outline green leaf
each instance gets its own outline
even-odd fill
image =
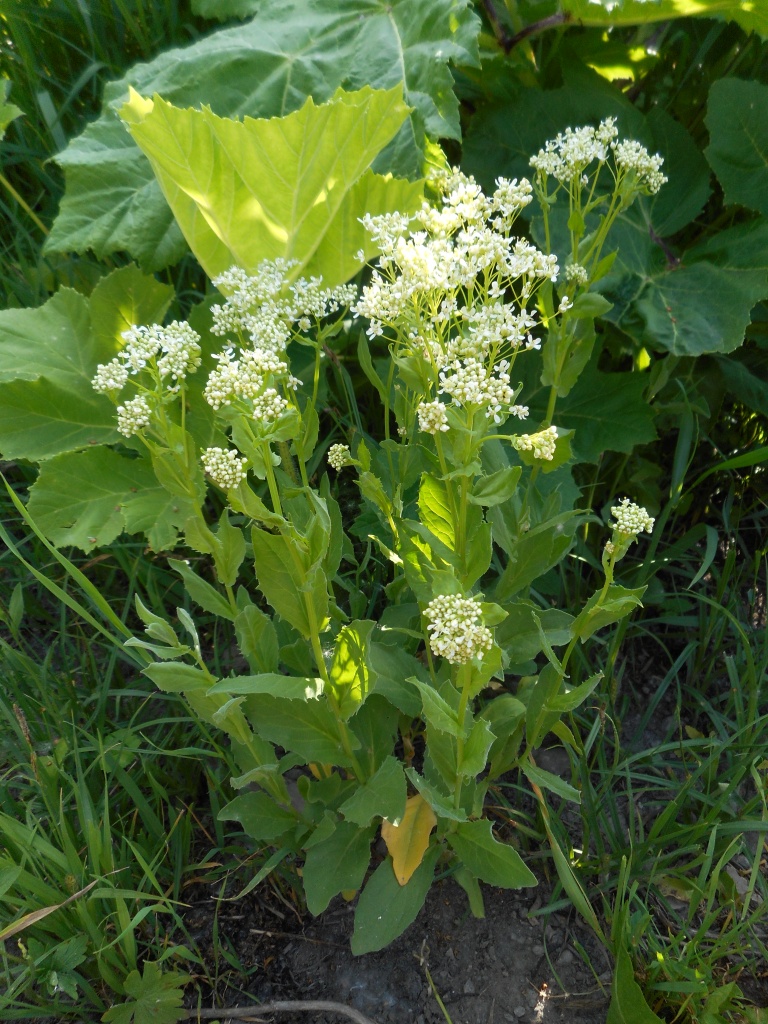
[[[549,662],[542,669],[534,685],[527,698],[526,715],[526,739],[529,747],[536,747],[549,730],[553,721],[561,716],[550,712],[550,704],[560,691],[563,676],[558,667]]]
[[[600,629],[617,621],[629,614],[637,607],[642,605],[641,599],[647,587],[628,589],[616,584],[611,584],[601,600],[602,591],[596,591],[589,600],[572,624],[572,633],[583,642]]]
[[[542,789],[546,789],[566,800],[577,804],[581,803],[581,795],[579,791],[557,775],[539,768],[524,761],[521,765],[521,769],[528,779]]]
[[[114,271],[99,281],[90,296],[90,308],[94,335],[97,340],[107,346],[123,348],[121,333],[134,326],[162,323],[174,294],[173,287],[162,283],[143,273],[133,263]]]
[[[340,739],[338,722],[323,698],[312,700],[293,700],[270,696],[266,694],[255,694],[247,698],[247,715],[257,733],[265,739],[301,756],[308,763],[334,764],[343,767],[351,766],[351,758],[344,750]]]
[[[607,1012],[606,1024],[661,1024],[661,1019],[651,1010],[646,1001],[641,988],[636,981],[630,955],[622,945],[616,950],[616,966],[611,988],[611,1001]]]
[[[483,719],[477,719],[473,724],[466,741],[458,768],[458,774],[467,778],[475,778],[485,769],[490,749],[496,738],[487,721]]]
[[[451,485],[426,473],[422,475],[418,498],[419,516],[422,524],[447,548],[451,551],[455,551],[455,536],[448,489]]]
[[[103,446],[57,455],[42,464],[36,481],[30,489],[29,511],[43,532],[58,546],[74,545],[85,551],[108,545],[125,530],[131,533],[147,533],[154,551],[173,547],[190,509],[182,502],[174,502],[158,484],[149,460],[129,458]]]
[[[158,688],[165,692],[190,692],[196,690],[208,690],[212,684],[212,678],[201,669],[194,666],[175,662],[173,663],[153,663],[146,667],[143,671],[155,684]]]
[[[194,572],[187,561],[169,559],[169,566],[181,576],[186,590],[192,600],[203,609],[218,617],[224,618],[229,621],[234,621],[235,615],[226,597]]]
[[[422,907],[433,881],[435,867],[441,851],[441,846],[437,844],[430,848],[419,866],[404,887],[399,885],[389,858],[382,862],[370,878],[357,903],[351,947],[353,954],[357,956],[384,948],[402,933],[414,921]]]
[[[124,982],[124,990],[129,999],[123,1004],[111,1007],[101,1018],[106,1024],[173,1024],[187,1017],[187,1012],[182,1005],[183,994],[181,990],[189,980],[189,976],[178,972],[170,972],[162,973],[159,965],[151,961],[144,961],[142,975],[136,970],[130,972]]]
[[[459,823],[454,833],[449,833],[447,837],[449,844],[472,874],[486,883],[504,888],[519,888],[537,885],[537,879],[524,863],[518,853],[512,847],[497,841],[492,834],[491,823],[487,820],[478,820]]]
[[[467,496],[470,503],[488,507],[500,504],[507,500],[515,493],[522,471],[520,466],[510,466],[499,470],[486,476],[479,478],[473,486],[472,492]]]
[[[251,676],[236,676],[223,679],[211,686],[210,692],[217,694],[240,695],[267,695],[290,701],[315,701],[322,692],[322,680],[318,678],[287,676],[277,673],[264,673]]]
[[[414,677],[407,680],[419,689],[422,700],[422,712],[424,720],[428,727],[456,737],[466,735],[466,730],[463,723],[459,723],[457,719],[457,713],[430,683],[424,683]]]
[[[575,710],[589,697],[603,678],[604,672],[596,672],[583,683],[570,689],[556,697],[549,703],[549,709],[562,714]]]
[[[371,256],[376,249],[360,220],[362,213],[415,208],[421,197],[420,185],[378,176],[366,169],[408,116],[400,88],[375,91],[367,88],[355,93],[339,93],[319,107],[310,96],[300,110],[280,118],[238,121],[215,116],[210,109],[179,109],[157,96],[150,102],[134,93],[120,111],[134,138],[147,157],[191,249],[211,279],[235,264],[253,273],[263,259],[285,258],[296,262],[289,273],[294,277],[320,275],[328,286],[345,281],[359,271],[358,249]]]
[[[725,78],[714,82],[710,89],[705,120],[710,136],[710,144],[704,151],[723,188],[726,203],[739,204],[768,216],[768,120],[765,113],[768,106],[768,86],[756,81],[745,81],[734,78]]]
[[[69,289],[62,289],[42,306],[32,309],[13,309],[0,312],[0,450],[5,458],[45,459],[63,452],[119,440],[114,407],[104,396],[93,391],[91,381],[98,363],[108,361],[115,355],[115,345],[96,337],[92,329],[89,300]]]
[[[337,637],[329,673],[331,689],[338,703],[340,713],[344,719],[349,718],[366,698],[375,682],[376,677],[370,663],[369,654],[370,634],[376,624],[373,620],[355,620],[342,627]]]
[[[279,805],[266,792],[244,792],[219,810],[218,821],[236,821],[240,823],[245,833],[252,838],[264,842],[271,842],[296,826],[298,818],[295,812]]]
[[[370,656],[371,664],[376,674],[375,692],[381,694],[404,714],[412,718],[420,714],[421,708],[420,696],[414,686],[406,680],[423,670],[421,663],[401,647],[374,642],[370,646]]]
[[[567,644],[571,637],[570,626],[574,619],[573,615],[559,609],[540,609],[526,601],[519,601],[507,606],[508,616],[495,631],[496,642],[501,646],[512,664],[521,664],[536,657],[543,649],[539,630],[533,618],[533,612],[537,614],[548,643],[552,646],[561,646]]]
[[[509,560],[496,586],[493,598],[504,605],[515,594],[527,589],[531,583],[562,559],[571,546],[577,523],[574,519],[570,521],[542,524],[542,528],[518,535],[509,547]]]
[[[184,252],[184,241],[147,160],[126,132],[115,111],[127,100],[129,84],[143,95],[159,94],[177,107],[208,105],[221,117],[279,117],[299,108],[310,95],[318,104],[330,98],[340,86],[353,90],[367,85],[388,89],[404,81],[406,103],[416,109],[390,147],[382,170],[413,177],[421,173],[425,130],[433,138],[460,138],[459,111],[448,61],[475,65],[480,22],[468,0],[364,0],[341,7],[336,0],[291,0],[283,4],[259,4],[250,22],[214,32],[186,47],[167,50],[149,63],[134,65],[123,78],[106,86],[102,116],[55,158],[66,174],[65,196],[47,244],[48,252],[92,250],[101,257],[120,250],[130,252],[148,270],[158,270],[178,260]]]
[[[312,846],[306,856],[302,877],[308,908],[313,915],[318,915],[326,909],[331,899],[342,891],[359,889],[363,882],[370,862],[370,845],[375,831],[374,827],[361,828],[350,822],[342,821],[337,823],[335,830],[327,839]]]
[[[255,605],[251,604],[244,607],[238,614],[235,620],[235,629],[239,649],[248,662],[252,672],[274,673],[277,669],[279,658],[278,640],[275,628],[270,618]]]
[[[217,533],[219,544],[214,552],[214,556],[217,580],[221,584],[227,586],[234,586],[237,580],[239,569],[246,555],[246,542],[243,528],[230,524],[227,508],[225,508],[220,518]]]
[[[406,768],[406,774],[414,787],[424,798],[438,817],[458,821],[466,821],[467,815],[463,809],[453,807],[452,798],[442,793],[422,775],[412,768]],[[455,779],[455,755],[454,759],[454,769],[452,773]]]
[[[6,102],[10,91],[11,83],[7,78],[0,80],[0,142],[4,138],[7,127],[10,123],[24,113],[21,109],[14,104]]]
[[[323,630],[328,622],[328,595],[325,575],[320,567],[312,564],[308,552],[297,540],[284,534],[274,535],[255,527],[252,534],[256,574],[259,587],[274,610],[306,637]],[[309,615],[314,611],[314,623],[310,622]]]
[[[706,4],[698,0],[654,0],[653,4],[644,0],[619,0],[618,4],[610,0],[562,0],[562,9],[585,26],[613,28],[670,20],[677,18],[697,16],[737,22],[746,32],[756,31],[764,38],[768,38],[768,14],[759,2],[745,3],[741,0],[706,0]]]
[[[605,450],[630,453],[635,446],[655,440],[654,413],[644,396],[648,380],[643,374],[635,372],[606,374],[599,371],[593,359],[582,373],[577,383],[569,395],[558,402],[555,417],[557,425],[573,430],[573,453],[578,462],[596,463]]]
[[[406,804],[407,788],[402,763],[391,755],[386,757],[376,773],[363,785],[358,787],[353,794],[338,809],[345,819],[361,826],[367,826],[376,816],[396,824],[402,819]]]

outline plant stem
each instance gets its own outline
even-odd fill
[[[267,481],[274,512],[282,517],[283,513],[279,493],[279,491],[271,459],[271,450],[268,442],[262,442],[262,450],[264,458]]]

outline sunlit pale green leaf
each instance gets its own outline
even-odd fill
[[[281,257],[297,262],[291,274],[321,274],[330,285],[349,279],[360,266],[354,254],[361,249],[373,255],[372,243],[360,221],[363,213],[415,208],[420,196],[419,185],[381,177],[366,169],[408,116],[399,86],[388,91],[365,89],[357,93],[341,93],[318,107],[310,97],[300,110],[281,118],[238,121],[217,117],[205,106],[201,111],[175,108],[157,96],[150,103],[134,93],[121,112],[133,136],[147,157],[192,251],[212,278],[235,264],[253,272],[262,260]]]
[[[472,64],[478,61],[477,38],[481,23],[467,0],[363,0],[341,5],[335,0],[289,0],[279,4],[227,4],[226,14],[255,15],[249,22],[217,30],[186,47],[167,50],[148,63],[135,65],[123,78],[106,86],[102,115],[56,159],[65,172],[66,192],[46,246],[51,252],[92,250],[102,257],[116,251],[128,251],[146,269],[157,270],[178,260],[185,250],[184,241],[147,160],[124,129],[115,113],[128,97],[129,85],[145,96],[157,93],[177,107],[208,105],[219,117],[275,117],[297,110],[310,95],[317,104],[329,99],[340,86],[353,91],[367,85],[386,90],[403,81],[407,105],[416,108],[384,155],[380,170],[416,177],[424,164],[425,131],[430,138],[460,138],[459,110],[448,63]]]
[[[561,0],[563,10],[570,14],[583,25],[613,27],[637,25],[686,17],[705,17],[737,22],[746,32],[756,31],[764,38],[768,38],[768,12],[762,0],[651,0],[574,0]]]

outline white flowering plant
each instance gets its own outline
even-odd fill
[[[208,307],[209,322],[132,325],[116,357],[96,367],[92,388],[115,403],[119,433],[130,446],[146,449],[159,485],[183,514],[185,543],[212,566],[213,583],[186,559],[171,561],[202,614],[228,622],[247,673],[214,675],[207,639],[187,610],[178,610],[185,638],[163,617],[137,600],[147,637],[128,641],[155,659],[144,671],[162,690],[182,692],[195,715],[227,732],[241,773],[231,780],[237,794],[220,814],[275,851],[266,864],[297,863],[309,911],[320,914],[337,893],[359,890],[353,947],[357,953],[382,947],[409,925],[423,902],[440,860],[453,869],[476,914],[482,912],[481,882],[511,887],[534,885],[535,877],[514,845],[496,838],[484,810],[488,788],[507,771],[520,770],[542,802],[544,789],[577,800],[577,789],[536,765],[536,750],[550,731],[571,748],[580,742],[562,719],[595,691],[602,674],[583,680],[569,672],[571,653],[597,631],[627,615],[643,596],[614,582],[615,565],[653,520],[627,498],[612,510],[616,522],[603,554],[604,583],[581,609],[555,609],[529,600],[530,587],[565,557],[586,514],[564,506],[557,473],[571,458],[570,433],[556,424],[556,400],[572,386],[591,341],[582,326],[602,300],[590,288],[601,272],[602,248],[614,219],[633,197],[660,185],[659,159],[617,139],[612,120],[558,138],[534,159],[535,182],[499,179],[491,196],[460,170],[440,170],[428,181],[428,197],[415,212],[366,215],[361,222],[380,254],[361,288],[298,275],[291,259],[265,259],[250,273],[236,265],[213,279],[221,299]],[[340,414],[327,377],[339,337],[348,351],[355,336],[360,368],[377,395],[383,415],[379,427]],[[563,274],[556,256],[513,232],[518,217],[535,198],[546,213],[562,188],[569,195],[573,258]],[[519,360],[542,348],[551,396],[545,416],[533,422],[518,380]],[[376,835],[380,834],[388,852],[369,876]],[[606,169],[613,177],[613,194],[598,193],[596,179]],[[365,569],[376,557],[381,587],[375,589]],[[601,217],[597,230],[584,235],[586,214]]]

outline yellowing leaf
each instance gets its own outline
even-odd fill
[[[436,815],[420,794],[407,799],[405,812],[399,825],[395,826],[386,821],[382,823],[381,833],[393,862],[394,873],[400,886],[405,886],[421,863],[428,848],[430,835],[437,823]]]

